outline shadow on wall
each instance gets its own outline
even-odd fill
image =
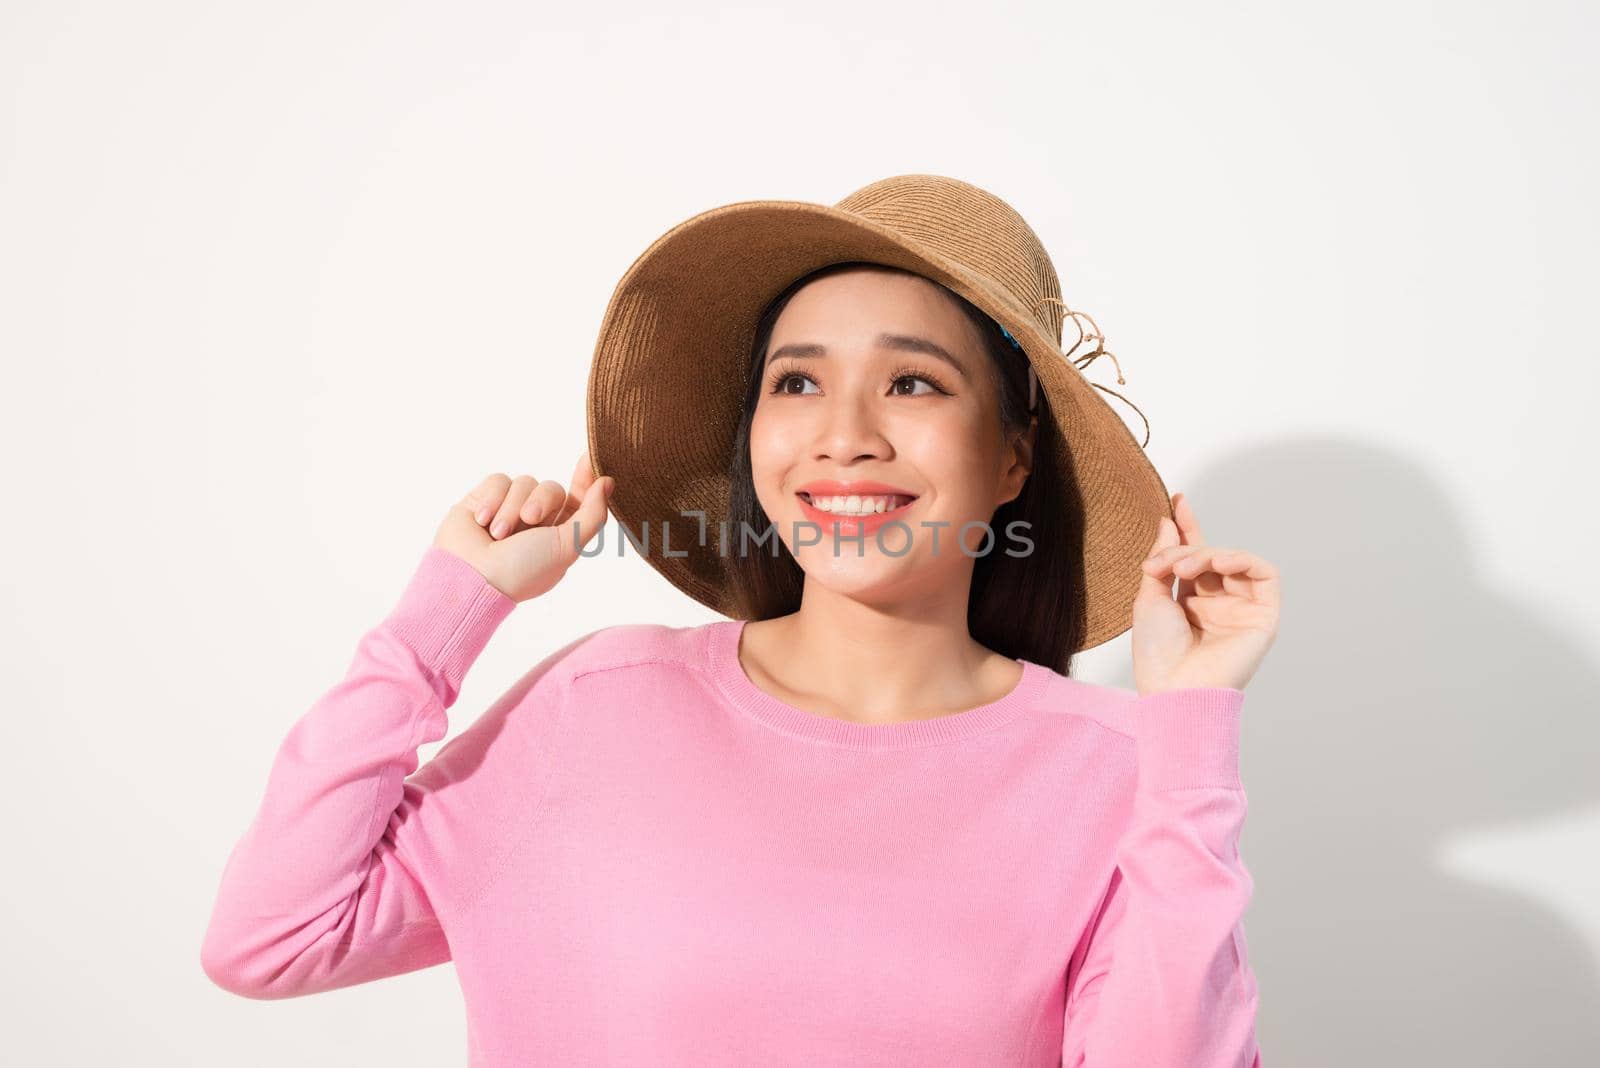
[[[1242,762],[1249,807],[1241,850],[1256,889],[1245,919],[1247,948],[1261,987],[1258,1028],[1264,1060],[1306,1068],[1591,1064],[1600,1043],[1600,973],[1580,933],[1542,902],[1457,878],[1439,863],[1444,839],[1475,829],[1553,817],[1600,801],[1600,716],[1594,715],[1597,671],[1581,647],[1478,575],[1463,520],[1427,475],[1400,455],[1349,439],[1300,437],[1229,456],[1179,487],[1191,497],[1208,542],[1253,550],[1280,567],[1285,587],[1279,639],[1247,691]],[[1532,566],[1573,566],[1539,559]]]

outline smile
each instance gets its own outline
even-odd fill
[[[855,495],[815,496],[802,492],[797,495],[814,509],[833,515],[852,517],[874,516],[894,512],[906,507],[915,500],[914,496],[893,494],[885,495]]]

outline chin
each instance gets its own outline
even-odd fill
[[[828,540],[814,546],[808,546],[797,559],[808,580],[819,584],[832,592],[859,600],[873,600],[880,596],[902,595],[921,572],[915,551],[900,557],[887,556],[877,551],[870,538],[865,549],[859,557],[854,542],[840,542],[836,557]]]

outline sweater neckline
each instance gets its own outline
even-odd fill
[[[891,749],[955,742],[1011,722],[1032,707],[1043,686],[1048,669],[1024,658],[1015,658],[1022,666],[1022,676],[1012,690],[997,700],[963,711],[925,719],[886,724],[866,724],[843,720],[804,710],[781,700],[755,685],[740,663],[738,652],[746,620],[738,619],[711,623],[708,656],[710,672],[726,697],[739,708],[785,733],[815,742],[860,749]]]

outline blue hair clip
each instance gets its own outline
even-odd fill
[[[1029,391],[1028,408],[1030,412],[1037,409],[1037,377],[1031,362],[1027,367],[1028,373]],[[997,324],[1005,337],[1017,351],[1027,354],[1018,341],[1004,326]]]

